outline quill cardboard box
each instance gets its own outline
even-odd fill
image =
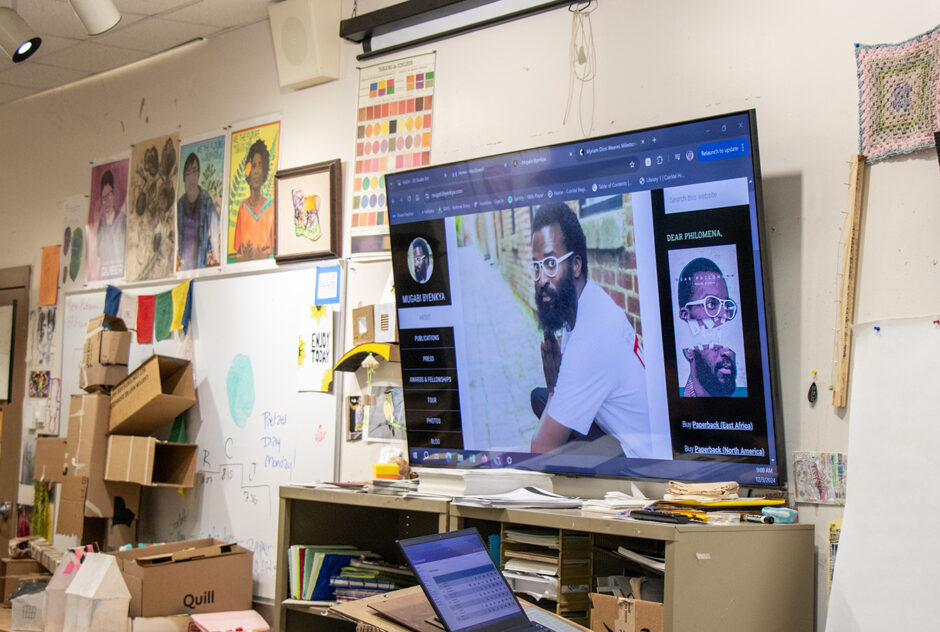
[[[205,538],[116,552],[115,556],[131,594],[130,617],[155,617],[183,613],[218,612],[250,609],[252,604],[252,552],[243,547],[211,538]]]

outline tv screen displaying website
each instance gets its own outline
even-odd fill
[[[779,487],[785,484],[782,424],[775,401],[775,364],[766,275],[762,259],[760,174],[754,111],[749,111],[389,174],[386,179],[409,458],[414,465],[453,467],[510,467],[571,474],[669,480],[735,480],[745,485]]]

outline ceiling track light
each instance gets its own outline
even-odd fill
[[[0,48],[15,64],[24,61],[37,51],[42,40],[19,15],[14,9],[0,6]]]
[[[121,15],[112,0],[68,0],[71,7],[89,35],[99,35],[109,30],[118,24],[121,19]]]

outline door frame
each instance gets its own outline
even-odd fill
[[[26,385],[26,368],[29,316],[30,265],[10,268],[0,269],[0,292],[13,292],[16,306],[14,310],[14,332],[11,351],[11,381],[10,398],[8,402],[0,402],[2,413],[2,434],[0,438],[0,502],[10,501],[11,513],[8,520],[0,519],[0,551],[6,551],[8,539],[16,535],[17,513],[22,435],[22,414]]]

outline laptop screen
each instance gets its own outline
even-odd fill
[[[433,607],[449,632],[466,632],[499,624],[517,623],[511,619],[521,617],[521,621],[528,621],[518,603],[487,551],[476,529],[464,530],[399,541],[400,547],[423,587]]]

